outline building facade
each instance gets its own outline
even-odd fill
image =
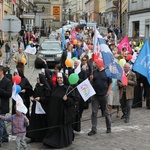
[[[106,9],[105,13],[106,23],[109,25],[116,25],[118,21],[117,18],[118,12],[118,8],[114,5],[113,1],[114,3],[114,0],[106,0]]]
[[[142,38],[146,38],[150,39],[149,36],[150,38],[150,10],[149,12],[150,8],[150,0],[142,0],[144,1],[138,0],[128,0],[128,7],[129,21],[129,25],[128,36],[130,37],[134,37],[136,39]]]

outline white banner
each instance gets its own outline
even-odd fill
[[[28,110],[27,109],[25,105],[22,103],[24,102],[18,101],[16,103],[16,110],[17,110],[25,114],[26,114]]]
[[[34,55],[35,55],[36,51],[36,47],[32,47],[29,45],[28,45],[25,50],[24,52]]]
[[[92,96],[96,94],[95,91],[90,83],[88,79],[85,80],[77,86],[77,88],[80,94],[84,100],[85,101],[86,101]]]
[[[36,103],[35,114],[46,114],[46,113],[39,102],[37,100]]]

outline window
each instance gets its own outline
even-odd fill
[[[138,1],[136,0],[132,0],[132,3],[136,3]]]

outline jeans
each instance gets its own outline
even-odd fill
[[[133,99],[131,99],[127,100],[126,98],[126,94],[124,91],[121,101],[121,106],[122,112],[126,119],[127,117],[129,119],[131,113],[131,109],[133,101]]]
[[[0,143],[2,143],[2,141],[8,140],[8,132],[7,134],[6,126],[4,121],[0,119]],[[1,116],[5,116],[5,114],[1,114]]]
[[[100,105],[104,113],[106,124],[107,129],[111,129],[111,119],[108,108],[108,97],[106,96],[98,96],[96,95],[92,97],[92,113],[91,117],[92,125],[92,131],[97,131],[97,114],[99,109],[99,105]]]
[[[20,146],[21,144],[24,148],[24,150],[28,150],[27,144],[26,143],[24,139],[24,136],[21,137],[17,136],[16,139],[16,150],[20,150]]]

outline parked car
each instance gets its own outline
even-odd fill
[[[53,66],[58,63],[60,62],[61,56],[62,54],[61,43],[60,41],[56,41],[46,40],[40,45],[39,50],[37,56],[45,60],[46,60],[46,61],[48,65],[49,66]]]

